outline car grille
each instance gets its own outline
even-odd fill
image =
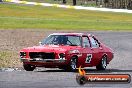
[[[49,59],[55,59],[55,54],[52,52],[48,53],[42,52],[30,52],[29,54],[30,58],[33,58],[31,59],[36,58]]]

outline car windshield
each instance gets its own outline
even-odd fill
[[[77,46],[81,46],[81,37],[80,36],[70,35],[50,35],[50,36],[46,38],[46,39],[42,41],[42,45],[47,45],[51,44],[56,45],[64,45]]]

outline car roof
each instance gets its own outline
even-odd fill
[[[91,36],[91,34],[87,33],[53,33],[49,35],[69,35],[82,36]]]

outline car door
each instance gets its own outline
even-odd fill
[[[90,46],[90,42],[88,36],[83,36],[82,39],[82,44],[83,50],[82,48],[83,52],[83,54],[82,61],[83,59],[82,63],[83,61],[83,66],[85,67],[90,66],[90,65],[92,58],[92,51]]]
[[[93,36],[89,36],[90,44],[91,44],[92,56],[91,64],[92,66],[96,66],[100,61],[101,57],[102,57],[103,49],[104,48],[100,47],[100,44],[97,39]]]

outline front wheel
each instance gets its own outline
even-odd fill
[[[28,64],[23,64],[24,69],[27,71],[33,71],[36,67],[32,65]]]
[[[77,65],[77,58],[73,57],[72,56],[70,63],[70,70],[72,71],[76,71]]]
[[[77,58],[76,57],[72,57],[68,66],[63,67],[64,70],[70,72],[68,71],[75,72],[76,71],[77,65]]]
[[[105,70],[107,65],[107,57],[105,56],[104,55],[99,64],[99,65],[96,66],[96,69],[99,70]]]

